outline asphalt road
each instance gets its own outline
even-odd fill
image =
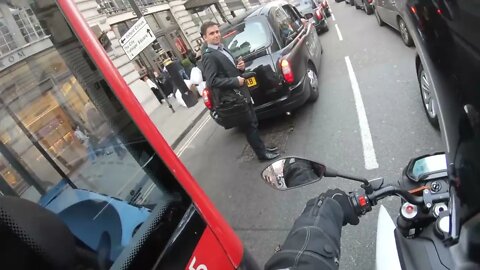
[[[325,52],[321,63],[320,86],[320,97],[316,103],[306,105],[289,116],[281,116],[261,123],[261,133],[267,143],[279,145],[283,156],[292,155],[306,157],[323,163],[340,171],[369,178],[384,177],[387,183],[394,183],[401,175],[401,171],[411,158],[444,149],[439,133],[430,126],[424,114],[418,87],[414,63],[415,49],[404,46],[398,33],[388,27],[379,27],[374,16],[368,16],[362,11],[348,5],[331,1],[331,6],[335,19],[329,18],[330,31],[320,37]],[[226,131],[217,125],[206,115],[179,146],[176,150],[185,164],[233,227],[260,265],[264,264],[273,253],[275,248],[283,242],[296,217],[300,214],[307,200],[329,188],[338,187],[348,192],[359,188],[358,183],[340,179],[324,179],[320,182],[304,188],[283,192],[274,190],[261,181],[260,173],[268,164],[256,160],[243,135],[234,129]],[[359,226],[345,226],[342,233],[342,255],[339,269],[375,269],[375,257],[376,223],[378,209],[361,218]],[[350,60],[352,69],[358,82],[358,89],[363,103],[366,119],[359,123],[358,109],[347,66],[346,57]],[[382,202],[393,216],[398,214],[399,199],[389,198]],[[366,153],[362,144],[362,135],[365,141],[365,128],[370,130],[372,146]],[[366,166],[365,155],[372,159],[372,153],[378,166]],[[339,39],[335,24],[337,25],[343,40]]]

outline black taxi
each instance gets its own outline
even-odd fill
[[[293,110],[304,105],[308,101],[315,101],[318,97],[318,78],[321,55],[323,51],[321,43],[314,26],[305,19],[294,6],[283,2],[273,2],[260,7],[235,18],[230,23],[221,27],[223,42],[235,59],[242,57],[246,64],[246,72],[254,72],[255,76],[247,79],[247,85],[251,93],[258,118],[263,119]]]

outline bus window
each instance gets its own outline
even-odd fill
[[[116,98],[103,76],[96,68],[81,44],[70,28],[53,0],[37,1],[0,1],[0,196],[17,196],[37,203],[58,215],[85,248],[97,253],[101,239],[109,239],[108,249],[104,261],[105,265],[112,265],[125,248],[129,246],[134,235],[151,217],[152,213],[167,213],[168,217],[156,216],[157,221],[165,219],[156,229],[161,230],[164,236],[157,246],[161,251],[191,203],[189,198]]]

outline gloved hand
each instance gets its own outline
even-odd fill
[[[355,212],[350,200],[349,196],[343,191],[337,188],[335,189],[330,189],[323,193],[319,195],[316,199],[316,203],[319,207],[326,198],[331,198],[338,202],[341,207],[343,211],[343,225],[346,225],[348,223],[352,225],[357,225],[359,222],[359,218]]]

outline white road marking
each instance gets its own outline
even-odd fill
[[[206,124],[209,121],[210,117],[209,118],[208,114],[206,118],[194,132],[192,135],[186,142],[179,150],[177,153],[177,156],[180,157],[190,144],[195,138],[201,130]]]
[[[354,96],[355,104],[357,112],[359,123],[364,154],[365,168],[368,170],[377,169],[379,166],[377,162],[376,156],[371,135],[367,117],[364,105],[356,76],[353,69],[349,56],[346,56],[345,59],[350,80]]]
[[[139,203],[139,204],[143,204],[149,196],[152,191],[153,191],[156,186],[153,182],[147,189],[145,192],[145,193],[142,199]]]
[[[337,24],[335,24],[335,26],[339,40],[342,41],[343,39],[342,35],[339,28]]]
[[[331,16],[333,21],[335,21],[336,20],[334,14],[332,12]]]
[[[176,152],[177,156],[180,157],[203,128],[207,123],[210,119],[210,116],[207,115],[205,119],[200,125],[193,133],[179,150],[180,151]],[[153,182],[147,189],[140,203],[140,204],[146,201],[147,199],[151,193],[155,188],[155,184]]]

